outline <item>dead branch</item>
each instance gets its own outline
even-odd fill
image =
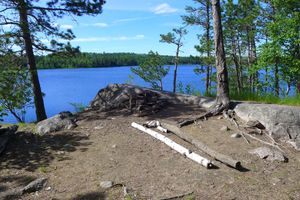
[[[185,197],[193,194],[193,192],[189,192],[189,193],[182,194],[171,197],[160,199],[161,200],[173,200]]]
[[[205,144],[200,141],[193,138],[187,134],[185,133],[176,126],[165,122],[162,122],[162,126],[170,131],[180,138],[187,142],[192,144],[207,154],[225,164],[235,168],[239,168],[241,166],[241,162],[239,161],[237,161],[226,155],[220,153],[210,148]]]
[[[229,120],[230,118],[231,120],[236,123],[234,123],[242,135],[244,134],[253,139],[262,143],[276,148],[282,152],[285,152],[277,145],[279,144],[274,141],[273,144],[260,139],[254,136],[249,133],[248,133],[241,129],[239,125],[238,124],[235,119],[229,116]],[[268,135],[267,133],[266,135]]]

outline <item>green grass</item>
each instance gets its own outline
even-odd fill
[[[300,106],[300,94],[294,95],[296,96],[286,97],[280,98],[270,94],[262,94],[264,95],[258,94],[244,92],[240,94],[236,93],[231,93],[230,96],[231,99],[243,101],[253,101],[263,103],[274,104],[287,105],[296,106]]]
[[[35,126],[37,126],[33,123],[25,123],[9,124],[2,124],[0,123],[2,127],[8,127],[13,125],[17,125],[18,127],[18,131],[31,132],[33,132],[34,134],[35,130]]]

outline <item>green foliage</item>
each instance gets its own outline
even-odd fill
[[[168,74],[170,67],[165,67],[163,61],[161,57],[157,52],[155,53],[152,51],[150,51],[145,61],[144,61],[137,67],[131,67],[131,71],[135,74],[139,76],[146,82],[150,83],[153,88],[163,90],[163,84],[162,79]]]
[[[70,105],[74,107],[76,113],[81,112],[83,112],[85,110],[86,106],[82,103],[70,103]]]
[[[230,94],[230,98],[235,100],[248,101],[252,101],[264,103],[274,104],[287,105],[296,106],[300,106],[300,94],[294,95],[296,96],[280,98],[271,94],[267,94],[261,93],[263,94],[257,94],[248,92],[244,92],[239,94],[235,92],[231,92]]]
[[[190,95],[200,96],[201,94],[199,90],[195,90],[197,89],[190,84],[186,84],[185,86],[182,82],[179,82],[177,86],[177,93],[185,94]]]
[[[0,116],[7,112],[11,113],[17,120],[19,122],[24,122],[25,120],[26,109],[28,106],[32,106],[32,100],[33,92],[31,87],[31,83],[28,70],[22,66],[23,62],[23,59],[13,54],[7,54],[0,56],[0,111]],[[1,113],[2,109],[2,114]]]

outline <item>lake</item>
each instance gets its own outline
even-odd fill
[[[81,103],[84,105],[88,105],[100,89],[105,87],[111,83],[127,83],[129,82],[137,85],[149,87],[150,85],[131,72],[130,67],[111,67],[107,68],[92,68],[70,69],[59,69],[39,70],[38,72],[42,90],[45,95],[44,100],[48,118],[62,111],[70,111],[72,112],[76,109],[69,103]],[[184,86],[188,84],[203,94],[205,90],[205,81],[201,79],[205,78],[205,74],[197,75],[192,70],[197,66],[193,65],[182,65],[178,67],[178,74],[177,83],[182,82]],[[169,73],[164,79],[164,90],[172,91],[173,71],[172,66]],[[25,118],[27,122],[35,121],[35,112],[33,108],[28,108]],[[15,123],[16,121],[13,116],[8,116],[4,118],[4,123]],[[129,75],[133,75],[133,80],[129,79]]]

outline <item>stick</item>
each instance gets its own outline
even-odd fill
[[[244,134],[255,140],[267,145],[277,148],[279,150],[284,153],[284,151],[276,144],[279,144],[275,142],[274,144],[267,142],[256,137],[248,133],[243,131],[237,123],[233,117],[232,119],[235,123],[237,127],[240,131],[241,134]]]
[[[193,138],[184,132],[174,125],[172,125],[168,123],[162,122],[162,126],[172,132],[180,138],[192,144],[201,150],[217,160],[225,164],[235,168],[239,168],[241,166],[241,162],[239,161],[237,161],[226,155],[219,153],[214,150],[210,148],[206,145],[200,141]]]
[[[173,200],[185,197],[186,196],[192,195],[194,193],[192,192],[184,194],[183,194],[171,197],[167,198],[159,199],[162,200]]]
[[[231,122],[240,130],[240,128],[238,124],[235,119],[229,116],[228,114],[224,113],[225,116],[228,116],[224,118],[231,120],[229,121]],[[243,138],[247,143],[248,144],[250,144],[250,141],[247,139],[242,131],[240,131],[240,135],[241,134]]]
[[[210,168],[213,166],[211,161],[193,152],[192,152],[186,148],[176,143],[170,139],[163,135],[150,129],[146,128],[145,127],[134,122],[132,122],[131,126],[148,134],[164,143],[176,151],[183,155],[184,155],[194,161],[206,167],[206,168]]]

